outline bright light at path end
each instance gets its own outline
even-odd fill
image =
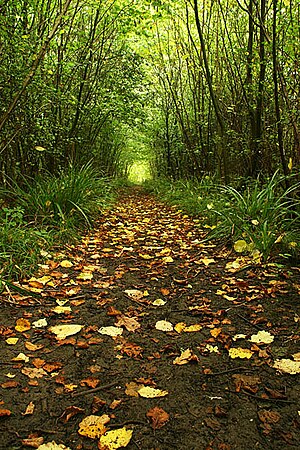
[[[147,162],[137,162],[133,163],[129,169],[129,177],[128,175],[129,181],[130,181],[136,184],[140,184],[144,182],[144,181],[152,178],[150,170],[150,167],[149,162],[145,161]]]

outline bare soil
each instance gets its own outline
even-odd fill
[[[97,450],[99,440],[82,436],[78,432],[80,422],[87,416],[107,414],[111,420],[105,427],[110,430],[125,427],[134,431],[127,449],[158,450],[239,450],[300,449],[300,397],[299,374],[285,373],[274,368],[274,361],[299,353],[300,324],[299,297],[299,268],[254,264],[246,259],[240,261],[240,266],[229,269],[228,264],[240,256],[227,247],[211,243],[200,244],[207,230],[174,207],[170,208],[137,189],[123,193],[114,209],[104,213],[92,234],[86,234],[79,246],[66,246],[47,259],[34,280],[25,280],[19,285],[34,292],[30,296],[12,289],[1,296],[0,431],[0,449],[7,450],[37,448],[39,443],[55,442],[75,450]],[[167,391],[164,397],[146,398],[127,389],[131,382]],[[84,327],[76,334],[59,340],[48,328],[59,324],[78,324]],[[168,420],[163,423],[151,420],[146,413],[157,406],[167,413]],[[124,330],[121,338],[100,334],[98,329],[116,324]],[[268,344],[251,342],[251,336],[263,330],[274,336],[274,341]],[[163,320],[172,324],[185,323],[176,330],[167,332],[156,329],[156,323]],[[247,349],[249,358],[230,357],[231,348]],[[64,299],[72,309],[59,314],[53,310]],[[19,318],[26,319],[27,330],[17,331],[15,327]],[[190,350],[186,364],[175,364],[185,350]],[[12,360],[21,352],[29,358],[27,362]],[[34,322],[46,318],[47,326],[34,327]],[[199,331],[190,331],[187,326],[202,325]],[[20,338],[14,345],[7,343],[7,338]],[[157,300],[164,300],[164,305],[152,304]]]

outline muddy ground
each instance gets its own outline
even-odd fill
[[[182,450],[239,450],[300,449],[300,397],[299,374],[292,374],[272,366],[276,361],[286,359],[299,360],[300,317],[299,306],[299,268],[255,264],[221,244],[200,243],[207,230],[175,208],[170,208],[139,191],[123,193],[115,208],[101,216],[97,229],[77,246],[68,246],[45,256],[44,263],[34,278],[21,281],[20,286],[33,292],[31,296],[11,288],[1,295],[0,432],[0,449],[7,450],[38,448],[42,443],[56,442],[50,448],[63,448],[62,444],[73,450],[102,448],[98,437],[92,438],[78,434],[79,424],[87,415],[109,416],[106,430],[117,430],[124,427],[134,432],[126,449],[159,450],[177,449]],[[83,326],[76,334],[60,337],[49,329],[58,324]],[[110,326],[122,331],[122,335],[115,337],[98,332],[100,328]],[[255,342],[258,331],[266,331],[271,343]],[[139,389],[144,386],[154,388],[154,398],[143,397]],[[165,321],[159,325],[174,326],[172,331],[160,331],[158,321]],[[12,361],[21,353],[26,360]],[[233,348],[240,349],[237,355],[231,352]]]

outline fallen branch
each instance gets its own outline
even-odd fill
[[[100,386],[96,388],[85,391],[77,392],[71,394],[72,397],[78,397],[80,396],[92,394],[101,390],[104,390],[114,386],[120,383],[118,382],[113,382],[108,384]]]

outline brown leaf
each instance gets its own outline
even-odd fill
[[[34,344],[28,341],[24,343],[24,345],[27,350],[35,352],[33,351],[36,351],[41,349],[45,346],[42,344]]]
[[[162,428],[166,423],[169,419],[169,414],[161,408],[156,406],[152,408],[148,411],[146,415],[151,419],[151,425],[154,430]]]
[[[0,417],[10,416],[11,415],[11,411],[7,409],[0,409]]]
[[[63,413],[58,419],[64,423],[67,423],[71,418],[78,414],[83,413],[84,413],[85,410],[81,408],[74,406],[68,406]]]
[[[211,418],[206,418],[205,417],[204,422],[208,428],[212,428],[211,429],[216,431],[221,429],[221,425],[219,421],[217,419]]]
[[[92,408],[92,412],[93,414],[97,412],[105,405],[106,405],[106,401],[96,396],[93,397]]]
[[[100,380],[96,378],[92,377],[88,377],[80,381],[80,385],[83,386],[85,385],[91,388],[93,388],[97,387],[100,382]]]
[[[60,362],[53,362],[49,363],[46,363],[43,367],[43,369],[49,373],[51,373],[58,370],[62,368],[63,364]]]
[[[28,439],[23,439],[21,442],[23,446],[32,447],[32,448],[36,448],[40,447],[43,443],[44,442],[44,438],[42,437],[35,436],[31,437],[26,438]]]
[[[45,364],[45,360],[38,358],[34,358],[36,359],[33,359],[32,363],[36,368],[40,368],[44,366]]]
[[[117,408],[123,401],[122,399],[116,400],[117,399],[113,400],[109,406],[109,408],[113,410]]]
[[[14,388],[18,386],[19,384],[19,382],[11,380],[12,381],[8,381],[1,384],[1,387],[5,389],[10,388]]]
[[[135,332],[136,330],[140,328],[140,325],[138,321],[133,317],[131,318],[124,315],[120,315],[122,316],[118,316],[118,320],[115,324],[115,326],[119,327],[123,326],[129,331]]]
[[[30,402],[27,406],[25,412],[21,414],[24,415],[32,415],[34,411],[35,407],[34,403],[32,402]]]
[[[234,379],[235,389],[236,387],[236,392],[240,392],[241,388],[252,393],[256,393],[258,390],[258,386],[261,382],[259,377],[255,376],[249,376],[241,374],[235,374],[231,377]]]

